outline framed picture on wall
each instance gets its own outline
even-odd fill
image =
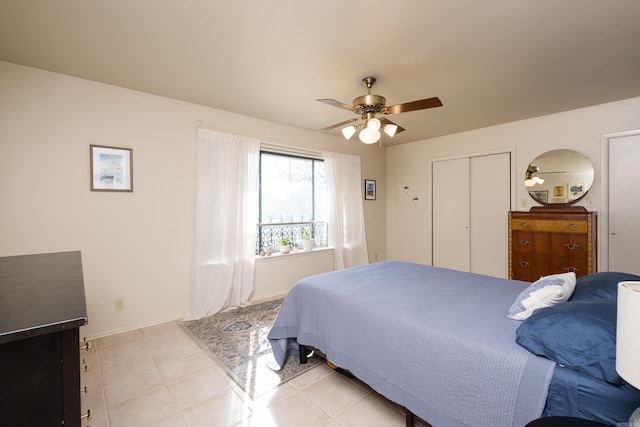
[[[364,181],[365,199],[366,200],[376,200],[376,181],[367,179]]]
[[[559,185],[561,186],[554,186],[554,197],[565,197],[565,186],[563,185]]]
[[[535,200],[536,200],[543,203],[548,203],[548,190],[529,190],[529,192]]]
[[[129,192],[133,192],[132,157],[132,149],[106,146],[90,145],[90,191],[96,191]]]
[[[569,196],[570,200],[574,200],[581,197],[584,194],[586,185],[585,183],[570,183],[569,186]]]

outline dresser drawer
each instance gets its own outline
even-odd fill
[[[538,231],[541,232],[564,233],[587,233],[588,227],[587,221],[559,220],[535,219],[512,219],[510,226],[512,230]]]
[[[550,245],[554,250],[553,254],[556,256],[572,258],[577,258],[585,260],[587,259],[589,250],[588,239],[586,234],[570,234],[561,233],[549,235]]]
[[[542,276],[546,275],[545,273],[549,269],[547,258],[543,255],[533,253],[529,254],[513,254],[511,262],[511,279],[533,282],[537,280]]]
[[[548,252],[548,250],[550,243],[549,236],[544,233],[537,233],[529,231],[512,231],[511,250],[514,254],[528,254]]]
[[[587,274],[588,268],[586,260],[582,259],[557,257],[550,261],[550,267],[554,273],[563,273],[574,272],[577,277],[583,276]]]
[[[574,272],[577,277],[586,275],[588,270],[587,260],[573,257],[558,257],[550,258],[534,254],[523,254],[519,256],[514,254],[512,260],[512,278],[518,280],[530,281],[532,282],[537,280],[541,277],[547,275]]]

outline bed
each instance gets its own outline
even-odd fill
[[[436,427],[485,427],[508,426],[521,427],[542,415],[560,415],[583,416],[613,425],[626,420],[636,406],[640,406],[640,393],[627,384],[613,384],[593,378],[586,372],[535,354],[516,341],[537,313],[522,322],[510,319],[505,315],[514,301],[529,283],[398,261],[387,261],[306,278],[297,283],[287,295],[268,337],[277,363],[282,366],[287,355],[297,353],[300,346],[312,347],[320,351],[334,364],[350,372],[378,392]],[[594,403],[607,410],[594,409],[594,414],[587,413],[582,402]],[[601,396],[602,392],[615,396],[616,405]],[[586,392],[594,392],[589,401],[582,395]],[[584,300],[589,300],[589,292],[583,293]]]

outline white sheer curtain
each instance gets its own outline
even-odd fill
[[[359,156],[328,152],[323,152],[329,195],[328,219],[330,240],[334,245],[335,266],[336,270],[361,265],[368,264],[368,257],[363,206],[363,195],[361,191],[361,165]]]
[[[194,258],[195,263],[192,278],[191,307],[186,319],[191,320],[214,314],[227,307],[245,306],[253,289],[254,277],[257,213],[259,157],[260,141],[251,138],[216,132],[198,128],[197,177]]]

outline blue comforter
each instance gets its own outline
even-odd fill
[[[507,318],[506,313],[518,294],[527,287],[528,283],[397,261],[389,261],[309,277],[296,284],[287,296],[268,336],[277,362],[281,367],[288,353],[295,351],[295,341],[321,350],[331,362],[351,372],[387,398],[402,405],[433,425],[439,427],[495,427],[506,426],[521,427],[542,414],[554,366],[553,362],[531,354],[515,342],[515,331],[520,323]]]

